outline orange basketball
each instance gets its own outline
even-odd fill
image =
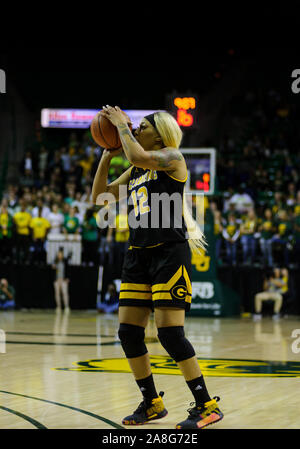
[[[91,133],[94,140],[98,145],[104,148],[109,149],[116,149],[121,147],[121,142],[119,136],[118,130],[102,113],[100,110],[93,119],[90,126]],[[121,112],[127,117],[129,126],[132,131],[132,127],[130,119],[124,111]]]

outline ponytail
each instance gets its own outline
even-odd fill
[[[189,244],[192,251],[199,253],[206,251],[207,242],[203,233],[198,223],[193,217],[191,212],[188,206],[185,193],[183,193],[183,214],[189,238],[188,239]]]

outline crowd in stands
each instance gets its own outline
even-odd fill
[[[211,205],[215,219],[215,232],[217,239],[217,256],[219,261],[235,265],[241,263],[254,263],[270,266],[300,266],[300,167],[299,129],[297,125],[300,113],[298,104],[292,101],[287,94],[271,89],[267,90],[262,86],[253,88],[232,102],[232,114],[236,116],[239,126],[244,131],[236,136],[224,136],[218,149],[217,162],[217,194],[212,198]]]
[[[95,146],[86,135],[78,142],[76,135],[72,133],[67,146],[50,152],[42,143],[39,150],[31,151],[26,151],[20,166],[20,180],[18,185],[8,185],[2,197],[0,213],[0,248],[1,258],[4,263],[11,261],[15,263],[36,264],[42,264],[46,262],[47,237],[52,234],[80,235],[82,243],[82,258],[83,264],[95,265],[99,263],[100,252],[105,248],[103,241],[118,241],[118,216],[116,222],[117,226],[115,234],[111,232],[106,240],[107,229],[101,231],[97,224],[97,208],[91,203],[91,185],[94,173],[97,167],[101,152],[100,148]],[[117,178],[130,164],[123,157],[116,157],[112,162],[109,173],[109,182]],[[125,239],[128,240],[128,233],[125,233]]]
[[[217,173],[215,194],[207,200],[214,217],[214,230],[216,241],[216,257],[219,265],[254,265],[273,268],[277,267],[296,268],[300,266],[300,151],[297,145],[294,109],[284,102],[278,93],[271,91],[261,99],[258,92],[249,92],[241,103],[244,109],[236,111],[240,118],[247,117],[245,131],[242,137],[225,136],[217,152]],[[109,266],[116,270],[116,277],[120,277],[123,258],[127,247],[129,231],[123,228],[127,217],[123,210],[118,211],[113,229],[100,229],[97,223],[97,208],[91,203],[91,185],[103,150],[94,144],[89,132],[80,135],[72,132],[64,145],[53,149],[43,137],[41,128],[37,127],[35,141],[27,147],[19,167],[20,176],[18,184],[9,184],[3,193],[0,205],[0,256],[3,263],[46,264],[47,237],[52,234],[76,235],[82,238],[82,265],[98,265],[106,253]],[[114,180],[130,165],[124,157],[118,156],[112,160],[109,172],[109,183]]]

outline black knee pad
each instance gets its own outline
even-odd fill
[[[176,326],[170,327],[158,328],[158,337],[161,343],[164,348],[168,353],[176,362],[180,362],[190,358],[194,356],[195,352],[190,342],[186,339],[183,326]]]
[[[121,323],[119,327],[118,335],[123,349],[127,358],[132,358],[141,356],[147,353],[147,349],[144,342],[145,334],[145,330],[143,327],[129,324]]]

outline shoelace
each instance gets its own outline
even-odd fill
[[[136,413],[146,412],[146,411],[151,405],[151,404],[149,405],[147,404],[145,398],[139,405],[137,409],[134,411],[134,415]],[[164,392],[160,392],[159,395],[162,398],[164,394]]]
[[[195,405],[193,406],[195,407],[187,409],[188,412],[191,417],[196,417],[200,415],[205,409],[204,403],[200,408],[196,406],[196,402],[191,402],[190,405],[191,406]],[[221,397],[216,396],[212,398],[217,402],[219,402],[220,398]]]

